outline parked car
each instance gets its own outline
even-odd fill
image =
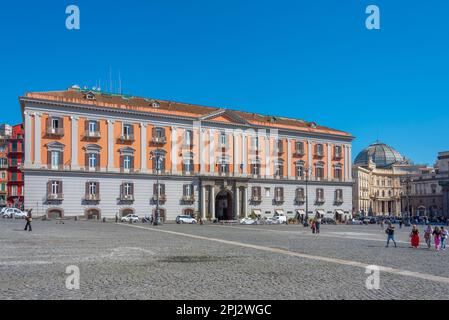
[[[271,219],[271,220],[275,220],[279,221],[280,224],[284,223],[287,224],[287,216],[284,214],[275,214]]]
[[[323,218],[322,220],[322,224],[325,224],[336,225],[336,221],[332,218],[330,218],[326,217],[328,218]]]
[[[176,218],[176,223],[181,224],[186,223],[191,224],[195,224],[196,222],[195,218],[192,217],[188,215],[178,215]]]
[[[129,214],[127,215],[123,217],[122,217],[120,221],[123,222],[130,222],[130,221],[134,223],[134,222],[138,222],[139,220],[139,219],[138,215],[133,214]]]
[[[2,216],[4,218],[14,218],[23,219],[27,217],[27,213],[20,210],[21,209],[13,208],[6,208],[3,213]]]
[[[240,220],[240,224],[251,225],[251,224],[255,224],[257,222],[253,219],[249,218],[244,218]]]

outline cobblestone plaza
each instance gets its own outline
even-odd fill
[[[84,221],[67,221],[62,225],[53,221],[34,221],[32,232],[23,232],[24,220],[0,219],[0,299],[188,299],[365,299],[445,299],[449,293],[448,253],[422,247],[416,250],[409,248],[408,238],[409,228],[403,228],[397,231],[398,247],[385,248],[385,234],[378,225],[360,226],[322,226],[321,235],[311,235],[310,229],[295,225],[248,226],[192,225],[168,224],[156,227],[145,224],[121,224]],[[369,264],[380,266],[380,289],[366,289],[366,268]],[[80,289],[72,290],[66,289],[66,268],[72,265],[80,269]]]

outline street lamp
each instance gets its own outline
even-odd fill
[[[305,193],[306,207],[305,220],[303,224],[305,228],[306,227],[308,226],[308,183],[310,171],[309,165],[304,168],[305,172],[305,186],[306,188]]]
[[[156,205],[155,216],[153,220],[153,226],[157,226],[159,221],[159,196],[160,192],[159,181],[159,173],[161,166],[163,159],[164,161],[164,156],[160,153],[160,149],[159,148],[151,155],[150,159],[155,161],[156,175],[157,180],[156,187]]]

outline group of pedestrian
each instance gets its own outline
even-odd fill
[[[315,234],[319,234],[320,232],[321,220],[322,219],[318,216],[311,221],[310,226],[311,224],[312,233]]]
[[[436,226],[433,228],[429,223],[424,231],[424,239],[428,248],[431,249],[431,241],[433,236],[434,246],[437,251],[446,249],[446,243],[449,235],[449,231],[443,227]],[[413,225],[409,236],[410,238],[411,247],[415,249],[419,247],[420,241],[420,234],[418,229],[416,225]],[[396,248],[397,246],[394,236],[395,231],[395,227],[390,223],[385,231],[387,235],[387,242],[386,247],[388,247],[391,240]]]

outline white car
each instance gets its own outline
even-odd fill
[[[20,210],[21,209],[13,208],[6,208],[3,212],[2,217],[5,218],[12,218],[23,219],[27,217],[27,213]]]
[[[257,222],[253,219],[249,218],[244,218],[240,220],[240,224],[249,225],[254,224]]]
[[[287,216],[283,214],[276,214],[270,219],[273,221],[277,220],[275,221],[277,222],[277,221],[281,224],[283,223],[287,224]]]
[[[176,222],[179,224],[187,223],[190,224],[195,224],[196,222],[195,218],[192,217],[188,215],[180,215],[176,217]]]
[[[133,214],[129,214],[127,215],[123,217],[122,217],[120,221],[123,222],[130,222],[130,221],[134,223],[135,222],[139,222],[139,218],[138,215]]]

